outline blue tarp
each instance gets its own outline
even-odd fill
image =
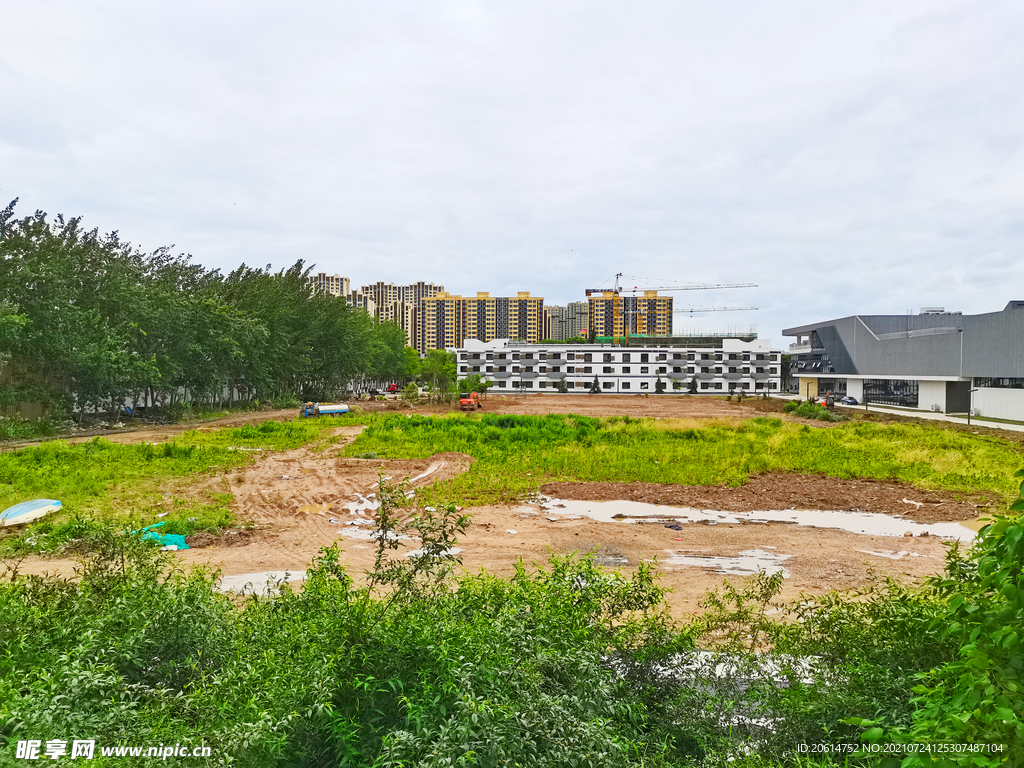
[[[137,531],[131,533],[140,535],[143,540],[154,540],[164,546],[176,546],[178,550],[190,548],[186,541],[184,536],[176,534],[167,534],[156,532],[154,529],[164,526],[167,521],[160,522]]]

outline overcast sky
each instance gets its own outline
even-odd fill
[[[1018,0],[862,2],[551,2],[174,2],[33,0],[6,6],[0,28],[0,205],[20,196],[19,212],[64,213],[151,250],[170,243],[210,267],[289,265],[299,258],[362,283],[432,281],[455,293],[530,291],[552,304],[584,299],[584,288],[608,285],[622,271],[628,286],[754,282],[759,288],[675,294],[677,306],[758,306],[760,311],[676,316],[676,329],[757,325],[761,335],[782,345],[781,328],[854,313],[899,313],[935,305],[971,313],[1000,310],[1009,299],[1024,299],[1024,4]]]

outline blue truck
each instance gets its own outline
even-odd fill
[[[350,412],[348,406],[344,404],[325,404],[306,402],[300,411],[300,417],[306,418],[320,416],[334,416]]]

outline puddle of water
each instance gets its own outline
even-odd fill
[[[325,513],[329,511],[333,505],[332,503],[321,503],[319,504],[312,504],[300,505],[298,508],[298,512],[306,514],[312,514]]]
[[[789,573],[781,564],[792,556],[780,554],[760,549],[742,551],[734,556],[716,556],[694,555],[683,552],[668,550],[670,557],[664,562],[669,565],[700,567],[720,574],[739,575],[752,575],[762,569],[769,575],[782,571],[783,577],[788,577]]]
[[[440,466],[438,463],[432,463],[424,472],[410,480],[410,483],[414,483],[417,481],[429,476],[438,470]]]
[[[987,525],[996,521],[992,518],[987,516],[983,516],[972,520],[960,521],[959,525],[967,528],[973,531],[977,532],[986,525]]]
[[[896,552],[888,550],[880,551],[856,550],[858,552],[878,557],[895,560],[899,560],[905,557],[935,557],[932,555],[924,555],[914,552],[902,551]]]
[[[253,594],[268,596],[274,591],[274,584],[283,581],[291,582],[296,581],[304,581],[307,576],[306,571],[266,571],[261,572],[222,577],[217,590],[223,593],[234,592],[245,594]]]
[[[880,513],[875,513],[817,510],[770,510],[743,512],[730,512],[627,501],[588,501],[552,499],[543,497],[540,508],[551,518],[564,519],[582,515],[599,522],[640,523],[662,523],[674,521],[680,523],[730,524],[781,522],[811,527],[835,529],[866,535],[902,537],[908,531],[917,536],[927,534],[943,538],[972,541],[976,532],[956,522],[923,524]],[[527,506],[520,508],[523,514],[538,508]]]
[[[442,551],[436,556],[439,558],[452,557],[462,552],[461,548],[453,547]],[[405,553],[405,557],[414,558],[424,557],[425,551],[422,549],[413,550]]]

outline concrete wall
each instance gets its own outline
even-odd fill
[[[994,388],[981,388],[973,394],[973,407],[980,416],[1013,420],[1024,421],[1024,389]]]
[[[918,408],[923,410],[946,412],[946,381],[919,381],[919,399]]]
[[[856,398],[860,403],[863,399],[863,379],[847,379],[847,395]]]

